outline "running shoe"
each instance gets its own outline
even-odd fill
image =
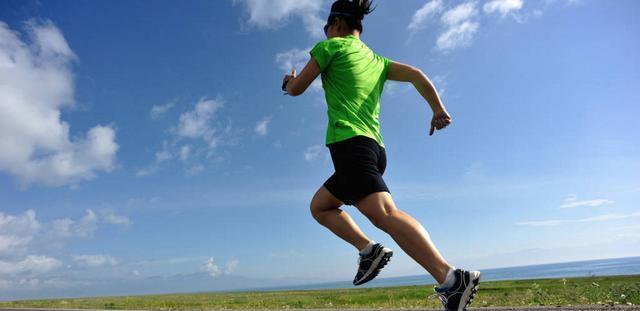
[[[392,250],[383,246],[379,242],[373,245],[371,252],[365,255],[359,255],[358,262],[358,271],[352,283],[357,286],[365,283],[375,278],[383,267],[389,262],[393,254]]]
[[[481,271],[467,271],[463,269],[455,269],[454,273],[456,280],[454,284],[451,288],[445,289],[435,286],[434,289],[442,303],[445,311],[466,311],[466,307],[471,303],[479,287]]]

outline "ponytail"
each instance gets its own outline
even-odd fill
[[[363,32],[362,21],[364,16],[370,14],[375,8],[371,8],[372,0],[336,0],[331,7],[331,11],[330,16],[339,16],[343,18],[347,23],[351,29],[357,29],[361,33]]]

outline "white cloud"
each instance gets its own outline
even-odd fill
[[[85,285],[90,282],[77,281],[72,283],[65,280],[53,278],[44,279],[31,277],[25,277],[14,280],[0,280],[0,289],[11,290],[15,290],[20,289],[25,290],[29,292],[37,292],[37,290],[46,288],[47,289],[78,287],[79,286]]]
[[[494,12],[500,12],[501,16],[504,17],[511,11],[517,11],[521,9],[523,5],[523,0],[492,0],[484,4],[483,9],[486,14],[490,14]]]
[[[160,163],[170,160],[174,157],[170,149],[169,143],[167,140],[163,140],[162,145],[162,149],[155,153],[155,162],[147,167],[145,168],[139,169],[135,172],[137,177],[143,177],[151,175],[157,171]]]
[[[116,215],[111,209],[106,209],[100,210],[101,217],[98,217],[96,213],[90,209],[86,209],[84,216],[79,219],[75,220],[68,218],[61,218],[55,219],[48,223],[40,223],[36,218],[36,212],[32,210],[27,210],[21,215],[10,215],[0,212],[0,256],[5,255],[17,256],[31,252],[40,252],[55,247],[61,246],[70,239],[91,237],[97,229],[99,221],[106,224],[131,226],[132,222],[129,218]]]
[[[555,226],[563,224],[577,223],[586,222],[594,222],[614,220],[630,218],[636,217],[640,217],[640,212],[636,212],[628,214],[606,214],[598,216],[579,219],[569,220],[553,220],[537,221],[517,222],[516,225],[541,226]]]
[[[23,237],[19,236],[7,235],[0,235],[0,254],[3,253],[8,252],[8,250],[17,248],[22,247],[27,244],[31,241],[31,236],[25,236]]]
[[[184,113],[180,116],[177,134],[182,137],[196,139],[200,138],[207,142],[210,148],[215,148],[218,144],[220,138],[219,137],[216,129],[210,124],[217,110],[223,107],[224,103],[220,100],[215,100],[207,99],[203,97],[198,102],[193,110]]]
[[[282,52],[276,54],[276,62],[283,71],[288,74],[290,73],[292,69],[296,69],[299,74],[311,57],[309,53],[312,47],[304,49],[295,48]]]
[[[150,113],[152,119],[157,119],[169,110],[174,107],[175,103],[166,103],[168,104],[160,105],[154,105],[151,110]]]
[[[180,160],[182,161],[187,161],[191,152],[191,146],[189,145],[185,145],[180,148]]]
[[[574,208],[582,206],[587,206],[596,207],[608,204],[612,204],[616,202],[615,201],[604,199],[582,200],[578,200],[576,193],[572,193],[564,200],[564,204],[559,207],[564,208]]]
[[[415,31],[422,28],[427,19],[441,12],[443,8],[442,0],[431,0],[423,5],[420,9],[416,11],[412,18],[411,22],[407,28],[411,31]]]
[[[70,64],[78,58],[70,48],[60,31],[51,21],[40,23],[28,22],[25,29],[30,41],[24,42],[19,38],[17,33],[9,29],[6,23],[0,21],[0,103],[0,170],[14,176],[24,185],[36,183],[52,186],[74,184],[95,178],[98,171],[109,171],[113,169],[118,145],[115,141],[115,131],[113,127],[99,125],[90,129],[84,137],[76,135],[73,141],[70,137],[70,125],[60,119],[61,109],[75,105],[73,75]]]
[[[466,2],[446,11],[441,17],[442,23],[446,26],[446,30],[437,37],[436,47],[439,51],[448,51],[457,48],[467,46],[471,43],[473,36],[479,27],[479,23],[472,20],[477,14],[476,3],[477,2],[472,1]]]
[[[155,155],[155,159],[156,163],[160,163],[171,159],[173,156],[169,150],[169,146],[167,141],[165,140],[164,139],[162,146],[162,150],[158,151]]]
[[[463,23],[477,14],[476,3],[474,2],[468,2],[460,4],[452,9],[448,10],[442,15],[441,20],[445,25],[454,26]]]
[[[229,261],[225,264],[225,268],[224,272],[225,274],[229,274],[233,273],[236,269],[239,263],[239,260],[235,259],[230,261]]]
[[[95,213],[91,210],[87,209],[85,215],[79,221],[75,221],[68,218],[58,219],[53,221],[52,231],[51,234],[58,237],[68,238],[75,237],[79,237],[84,238],[91,237],[97,228],[97,223],[98,219]]]
[[[69,218],[54,219],[51,223],[42,224],[37,220],[35,211],[31,210],[25,211],[23,215],[12,216],[0,212],[0,255],[5,255],[18,256],[30,252],[39,252],[46,249],[63,245],[67,240],[75,238],[84,238],[91,237],[97,228],[98,218],[95,212],[90,209],[87,209],[84,216],[78,220],[73,220]],[[130,219],[123,217],[114,215],[112,211],[105,210],[101,212],[104,216],[103,222],[107,223],[118,224],[130,224]]]
[[[479,23],[475,22],[466,21],[462,23],[451,27],[445,32],[440,35],[437,40],[436,45],[438,49],[444,51],[448,50],[452,50],[459,47],[464,47],[470,45],[472,39],[479,26]]]
[[[317,159],[323,149],[321,148],[324,146],[320,145],[315,145],[307,148],[304,153],[304,159],[307,161],[313,161]]]
[[[389,95],[394,95],[407,92],[413,90],[413,86],[411,83],[407,83],[389,80],[385,82],[384,88],[384,92]],[[438,88],[438,92],[441,96],[441,90],[442,89]]]
[[[12,281],[8,280],[0,279],[0,290],[7,290],[15,288]]]
[[[304,25],[309,34],[315,38],[322,38],[324,35],[322,28],[324,24],[324,20],[319,15],[324,5],[324,1],[314,0],[274,0],[270,1],[258,0],[233,0],[233,4],[243,4],[249,16],[248,24],[254,26],[261,28],[272,29],[278,29],[288,24],[291,16],[296,16],[301,18]]]
[[[111,256],[98,254],[99,255],[72,255],[73,260],[74,260],[78,266],[85,267],[99,267],[109,265],[114,266],[118,264],[117,260]]]
[[[567,6],[575,5],[583,3],[582,2],[582,0],[545,0],[544,2],[545,6],[552,5],[559,3],[561,3]]]
[[[531,11],[522,13],[513,13],[512,15],[517,22],[522,23],[526,22],[530,19],[535,19],[540,18],[549,7],[557,5],[562,5],[566,7],[576,5],[581,3],[583,1],[575,0],[547,0],[543,1],[529,2],[532,4],[538,5],[538,8],[532,9]]]
[[[555,241],[549,241],[545,239],[540,239],[538,244],[528,243],[521,249],[502,247],[470,256],[466,253],[462,253],[458,256],[450,256],[452,261],[458,262],[462,266],[472,266],[476,269],[485,269],[520,266],[547,264],[610,258],[616,258],[638,256],[640,241],[636,238],[617,238],[613,236],[608,236],[601,239],[588,238],[584,239],[577,238],[559,239]]]
[[[270,117],[266,117],[262,119],[264,120],[259,121],[256,126],[255,128],[255,132],[260,136],[264,136],[267,134],[268,128],[268,124],[270,123],[271,119]]]
[[[443,97],[445,93],[447,84],[446,77],[445,75],[436,75],[431,78],[432,81],[435,85],[437,89],[437,92],[440,97]]]
[[[114,211],[110,209],[104,209],[100,211],[100,212],[102,220],[104,223],[116,225],[128,226],[132,225],[132,222],[128,217],[124,216],[116,215]]]
[[[36,211],[28,210],[20,215],[11,215],[0,212],[0,289],[7,289],[12,290],[23,289],[32,290],[42,288],[58,288],[83,285],[83,281],[79,280],[71,282],[46,276],[53,270],[57,274],[66,276],[69,271],[56,271],[64,266],[62,261],[50,255],[50,251],[59,254],[66,243],[73,239],[91,237],[97,228],[98,218],[92,210],[86,210],[85,215],[78,220],[74,220],[67,218],[58,219],[45,223],[40,223],[36,218]],[[104,255],[81,255],[72,257],[78,266],[95,267],[103,265],[114,265],[118,263],[114,258]],[[130,223],[129,219],[119,216],[115,216],[111,210],[101,211],[103,223],[124,224]]]
[[[23,274],[33,274],[35,275],[44,273],[58,268],[62,266],[62,262],[59,260],[52,257],[43,256],[29,255],[23,260],[11,262],[12,261],[5,261],[0,259],[0,275],[9,276],[13,276]]]
[[[595,200],[592,200],[576,201],[564,204],[559,207],[566,208],[571,208],[581,206],[590,206],[595,207],[607,204],[612,204],[616,202],[617,201],[613,201],[604,199],[599,199]]]
[[[0,254],[17,252],[17,248],[23,248],[32,241],[33,237],[37,234],[41,227],[40,223],[36,219],[35,212],[32,210],[28,210],[21,216],[17,216],[7,215],[0,211]]]
[[[185,173],[190,176],[193,176],[199,174],[205,170],[205,168],[204,166],[199,164],[200,165],[195,165],[190,167],[185,170]]]
[[[139,177],[149,176],[159,170],[162,163],[173,159],[181,160],[186,175],[195,175],[205,170],[207,163],[214,163],[225,159],[219,152],[225,152],[219,150],[221,146],[236,146],[239,141],[239,135],[242,131],[233,128],[231,119],[227,118],[225,123],[218,115],[219,111],[226,105],[221,98],[211,99],[202,96],[194,105],[192,109],[180,114],[176,125],[171,127],[167,132],[170,136],[163,140],[161,149],[155,153],[155,161],[146,167],[138,169],[135,174]]]
[[[208,272],[210,276],[215,277],[220,276],[218,275],[224,274],[228,275],[234,272],[239,264],[239,260],[235,259],[226,262],[224,270],[221,270],[214,260],[213,257],[209,257],[205,263],[203,269]]]
[[[212,277],[216,277],[216,276],[220,275],[220,270],[219,268],[212,257],[209,257],[206,263],[205,262],[204,270],[209,273]]]
[[[323,91],[323,87],[321,79],[315,79],[310,86],[313,91],[317,92],[321,92]]]
[[[139,177],[143,177],[148,176],[154,173],[157,169],[158,168],[154,166],[150,166],[150,167],[140,169],[136,171],[136,176]]]
[[[284,71],[284,73],[288,74],[293,70],[291,69],[296,69],[297,73],[299,74],[310,59],[309,51],[313,48],[309,47],[305,49],[301,49],[295,48],[282,52],[276,54],[276,62],[280,68]],[[319,92],[323,91],[321,79],[316,78],[312,83],[310,87],[312,91]]]

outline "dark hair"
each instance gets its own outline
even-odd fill
[[[361,33],[363,32],[362,21],[364,16],[372,12],[375,7],[371,10],[371,0],[338,0],[333,3],[331,7],[331,11],[328,20],[328,24],[331,24],[332,18],[336,17],[340,17],[344,19],[347,23],[351,29],[357,29]]]

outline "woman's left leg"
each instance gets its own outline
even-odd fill
[[[361,250],[366,247],[370,240],[364,234],[359,227],[347,213],[339,208],[343,203],[328,191],[323,184],[315,194],[310,204],[311,213],[316,220],[335,234],[341,238],[354,246],[357,250]]]

